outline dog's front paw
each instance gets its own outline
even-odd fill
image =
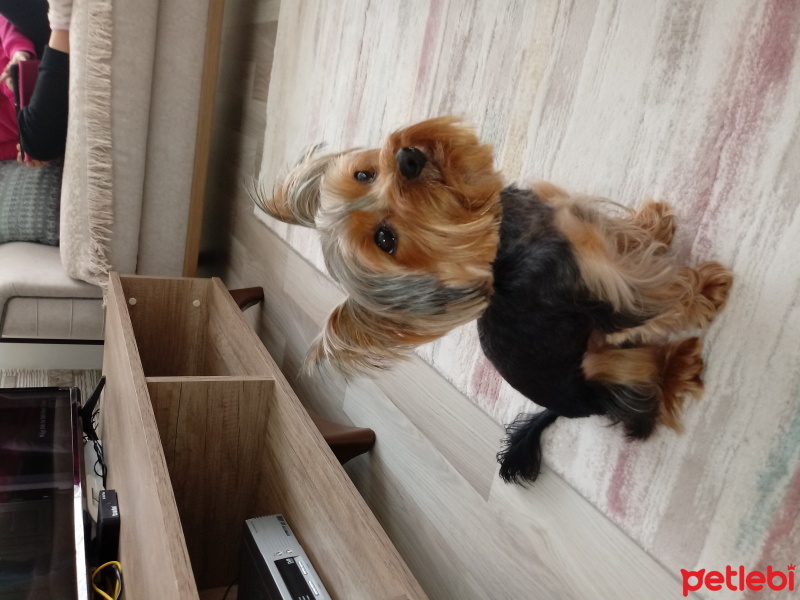
[[[668,248],[671,244],[675,231],[674,215],[670,207],[665,203],[648,200],[636,213],[634,218],[641,228],[649,232],[653,239]]]
[[[733,275],[730,269],[716,262],[705,262],[696,269],[700,278],[700,285],[699,294],[705,298],[713,307],[715,313],[720,311],[726,302],[733,283]]]

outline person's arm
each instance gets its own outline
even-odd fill
[[[0,14],[0,44],[9,60],[0,74],[0,84],[5,84],[11,87],[10,80],[10,69],[11,65],[35,57],[34,44],[22,34],[4,17]]]
[[[21,144],[18,155],[18,161],[23,163],[23,151],[35,160],[24,163],[30,166],[38,166],[42,162],[59,158],[64,155],[67,133],[69,76],[69,27],[71,16],[72,0],[50,0],[48,17],[51,28],[49,42],[44,51],[39,69],[38,79],[31,101],[25,109],[19,111],[17,119]]]
[[[48,46],[56,50],[69,54],[70,50],[69,39],[69,30],[53,30],[51,33]]]
[[[33,43],[21,33],[4,17],[0,14],[0,42],[7,56],[11,58],[18,52],[23,52],[28,54],[30,58],[35,56],[35,52]]]
[[[29,156],[40,161],[49,161],[63,156],[65,149],[67,133],[69,77],[69,54],[47,45],[39,69],[39,74],[30,103],[23,109],[19,111],[17,120],[22,148]]]

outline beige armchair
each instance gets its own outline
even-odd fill
[[[103,289],[109,268],[122,273],[177,276],[195,274],[201,222],[207,147],[212,111],[222,0],[75,0],[71,30],[70,119],[61,203],[61,248],[18,241],[0,245],[0,335],[3,342],[25,339],[100,340],[103,334]]]

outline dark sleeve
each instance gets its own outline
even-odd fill
[[[52,49],[48,46],[45,50],[39,69],[38,77],[32,98],[28,106],[18,112],[18,125],[22,149],[34,159],[45,161],[55,159],[64,155],[66,143],[68,114],[69,68],[69,54]]]

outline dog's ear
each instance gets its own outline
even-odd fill
[[[388,368],[393,360],[405,358],[414,347],[438,338],[442,334],[424,335],[410,330],[401,324],[364,308],[349,298],[333,310],[322,332],[310,349],[306,357],[306,366],[310,368],[323,361],[328,361],[345,375],[350,375]]]
[[[320,203],[320,187],[324,174],[330,166],[341,154],[339,153],[315,156],[318,146],[309,151],[298,165],[289,172],[278,189],[270,192],[262,181],[255,181],[250,187],[249,192],[252,199],[257,206],[271,216],[286,223],[315,228],[315,217]]]

